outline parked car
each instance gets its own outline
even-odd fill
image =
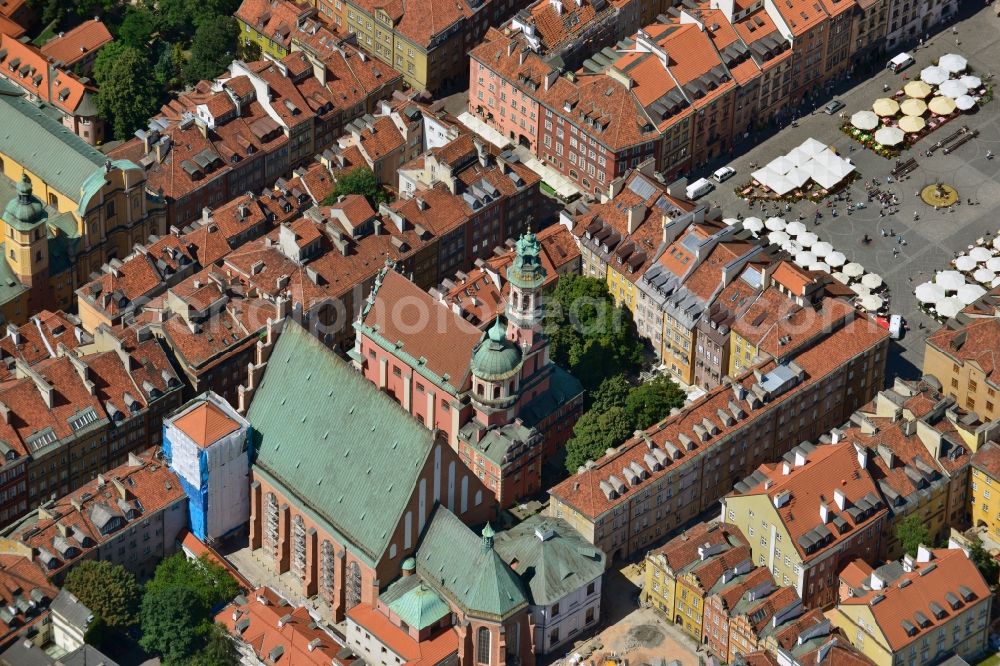
[[[696,199],[706,194],[714,189],[714,185],[708,180],[702,177],[686,187],[686,198],[690,200]]]
[[[896,73],[901,71],[915,62],[914,58],[910,54],[903,52],[895,56],[887,63],[886,67]]]
[[[719,183],[723,182],[734,175],[735,175],[736,171],[733,167],[725,166],[715,171],[713,174],[714,179]]]
[[[832,115],[845,107],[845,103],[839,100],[834,100],[826,104],[824,108],[824,112],[828,115]]]

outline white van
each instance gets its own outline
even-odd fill
[[[686,197],[690,200],[696,199],[706,194],[714,189],[712,182],[705,178],[701,178],[686,187]]]
[[[915,62],[914,58],[909,54],[904,52],[897,55],[888,62],[886,67],[894,72],[898,73]]]
[[[713,173],[713,177],[717,182],[721,183],[736,174],[736,170],[729,166],[724,166],[717,170]]]

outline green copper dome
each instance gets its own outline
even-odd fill
[[[504,328],[498,316],[494,324],[488,332],[487,337],[478,344],[473,353],[471,368],[474,375],[479,378],[488,381],[504,379],[514,374],[519,369],[521,361],[521,351],[515,344],[506,338]]]
[[[3,214],[3,220],[12,227],[20,231],[29,231],[40,222],[44,221],[47,216],[41,201],[32,194],[32,184],[25,173],[21,181],[16,184],[17,196],[8,203]]]

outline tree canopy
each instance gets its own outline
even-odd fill
[[[239,586],[226,569],[203,556],[197,560],[189,560],[182,552],[161,560],[153,577],[146,586],[142,602],[141,620],[143,637],[140,642],[144,648],[163,655],[165,663],[182,663],[200,666],[230,666],[239,662],[233,646],[223,630],[212,622],[213,613],[239,593]],[[178,631],[178,627],[183,627],[175,642],[173,632]]]
[[[373,171],[366,167],[358,167],[337,177],[334,191],[321,202],[328,206],[337,203],[339,197],[353,194],[364,195],[371,206],[377,210],[379,204],[387,201],[388,197],[385,190],[378,183]]]
[[[596,460],[603,456],[608,449],[620,445],[637,430],[644,429],[667,417],[673,408],[683,406],[686,397],[683,391],[667,376],[659,376],[649,382],[633,387],[624,375],[619,374],[605,379],[590,397],[590,407],[575,424],[573,434],[566,444],[566,468],[572,474],[588,460]]]
[[[191,44],[190,57],[182,69],[185,81],[192,84],[204,79],[213,79],[225,70],[235,57],[239,30],[234,18],[227,16],[219,16],[215,20],[202,22],[196,30]]]
[[[604,378],[623,373],[631,374],[637,371],[642,360],[643,345],[639,338],[630,311],[616,307],[604,281],[592,277],[567,275],[561,278],[546,304],[545,329],[550,338],[552,356],[555,362],[568,370],[579,379],[587,392],[596,389]]]
[[[138,6],[131,6],[127,9],[123,20],[118,29],[117,40],[126,46],[138,49],[144,49],[148,48],[153,34],[156,30],[156,17],[148,8]]]
[[[161,655],[166,664],[179,664],[187,662],[199,649],[203,641],[204,628],[201,626],[204,621],[201,602],[193,591],[186,587],[173,587],[147,591],[142,600],[141,614],[141,625],[142,635],[139,642],[143,649]]]
[[[920,545],[930,545],[930,533],[925,521],[919,516],[911,514],[898,523],[895,529],[895,534],[904,552],[914,557],[917,555],[917,550]]]
[[[101,117],[110,122],[114,138],[124,140],[130,138],[135,130],[145,126],[148,120],[159,108],[160,90],[145,55],[136,49],[125,46],[112,62],[102,61],[103,51],[98,58],[99,68],[95,65],[95,78],[99,85],[96,101]]]
[[[64,582],[64,588],[74,595],[98,617],[104,625],[113,628],[124,628],[134,624],[139,606],[139,589],[134,576],[122,566],[105,561],[87,560],[76,565],[67,575]]]
[[[158,565],[153,578],[146,586],[146,594],[159,592],[170,588],[183,587],[192,591],[199,600],[202,610],[202,614],[206,619],[212,610],[233,599],[239,592],[239,586],[229,573],[223,567],[203,556],[197,560],[189,560],[182,552],[163,559]]]

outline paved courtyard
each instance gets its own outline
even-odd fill
[[[908,378],[919,376],[925,336],[938,325],[919,311],[912,288],[938,270],[950,268],[951,259],[981,236],[1000,231],[1000,159],[986,160],[987,149],[1000,154],[1000,100],[994,100],[973,114],[962,116],[933,133],[902,154],[899,159],[916,158],[920,166],[901,183],[884,184],[895,160],[886,160],[854,142],[839,130],[841,119],[818,111],[799,119],[798,126],[784,129],[730,163],[739,174],[704,198],[721,205],[724,217],[760,215],[760,206],[751,211],[733,191],[735,184],[745,182],[752,170],[751,161],[761,166],[787,152],[812,135],[854,161],[861,176],[852,186],[853,200],[867,202],[864,183],[874,177],[898,196],[901,204],[898,214],[880,218],[877,203],[846,216],[842,202],[839,217],[833,218],[825,207],[818,227],[812,224],[816,204],[801,202],[782,215],[790,220],[802,213],[809,229],[869,271],[883,275],[892,296],[891,311],[907,319],[910,329],[890,356],[888,372]],[[919,71],[945,52],[958,52],[968,57],[971,68],[979,75],[1000,72],[1000,20],[991,9],[984,9],[957,24],[957,36],[947,29],[913,52],[917,62],[906,70],[910,80],[919,77]],[[882,87],[888,82],[893,92],[907,83],[903,75],[884,70],[837,98],[845,102],[844,114],[870,108],[871,102],[884,95]],[[963,202],[971,198],[980,205],[959,204],[952,212],[937,213],[914,196],[924,185],[943,181],[955,186]],[[945,156],[941,150],[928,159],[923,151],[964,125],[979,130],[980,136]],[[882,229],[900,233],[907,243],[900,247],[895,239],[881,237]],[[860,242],[866,232],[874,241],[866,246]],[[894,246],[901,250],[899,256],[892,256]],[[919,220],[913,220],[914,211],[919,212]]]

